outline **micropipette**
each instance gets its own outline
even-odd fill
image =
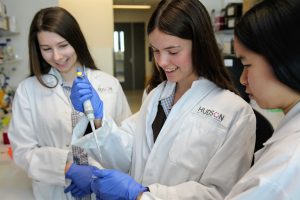
[[[83,104],[85,114],[87,117],[91,126],[92,130],[93,133],[92,133],[95,139],[96,145],[99,152],[100,159],[102,162],[102,156],[100,147],[95,131],[95,127],[94,120],[95,118],[93,108],[90,100],[88,98]],[[84,78],[84,76],[82,72],[81,71],[77,71],[77,77],[81,77]],[[85,71],[85,66],[84,68],[84,73]]]

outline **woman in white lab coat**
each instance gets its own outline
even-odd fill
[[[122,122],[121,128],[117,126],[112,120],[104,115],[102,127],[97,130],[97,134],[102,154],[102,163],[104,167],[118,169],[122,171],[114,170],[96,170],[94,176],[100,177],[92,182],[92,189],[100,199],[134,199],[142,197],[142,199],[152,198],[157,199],[215,199],[223,199],[232,187],[249,168],[252,160],[255,140],[255,117],[251,107],[235,93],[228,74],[224,66],[214,35],[209,15],[204,6],[197,0],[162,0],[149,20],[148,27],[149,40],[157,67],[164,78],[163,82],[150,92],[136,115]],[[93,137],[88,135],[77,141],[77,145],[81,145],[84,147],[95,148]],[[76,128],[80,129],[81,122]],[[87,94],[81,93],[83,98]],[[161,116],[162,111],[166,118]],[[76,94],[83,90],[77,90]],[[160,124],[161,130],[157,128]]]
[[[54,200],[73,199],[69,193],[65,195],[64,190],[66,185],[65,172],[66,163],[73,160],[70,152],[72,133],[72,127],[76,125],[72,116],[74,110],[69,96],[72,83],[76,75],[77,68],[83,69],[82,66],[86,66],[85,75],[93,86],[104,103],[104,113],[108,114],[118,123],[129,116],[131,112],[125,96],[121,87],[117,79],[97,69],[89,51],[86,42],[78,24],[71,14],[62,8],[56,7],[41,9],[34,17],[30,28],[29,39],[30,65],[31,75],[20,83],[17,89],[13,103],[12,118],[9,128],[9,138],[13,147],[14,159],[17,165],[24,169],[32,180],[34,196],[39,200]],[[83,113],[77,112],[77,118],[83,117]]]
[[[299,26],[300,16],[300,0],[267,0],[257,5],[247,12],[235,28],[235,33],[234,46],[236,54],[241,60],[244,66],[244,70],[239,81],[246,86],[246,91],[252,99],[256,101],[258,105],[265,109],[282,109],[285,114],[285,116],[275,130],[272,137],[268,141],[264,143],[264,147],[255,154],[255,164],[236,185],[225,200],[251,200],[255,199],[266,200],[298,200],[300,196],[300,127],[300,37],[299,39],[300,31]]]

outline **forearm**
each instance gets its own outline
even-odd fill
[[[102,119],[95,119],[94,122],[95,128],[97,129],[101,127],[102,127]]]
[[[67,162],[65,168],[64,173],[65,171],[65,175],[66,174],[72,164],[72,162]]]

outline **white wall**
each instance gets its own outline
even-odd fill
[[[73,14],[79,23],[83,33],[85,36],[90,50],[98,68],[112,75],[113,75],[113,10],[112,6],[113,4],[112,0],[75,0],[59,0],[59,6],[63,7]]]
[[[7,8],[7,16],[16,16],[17,24],[17,30],[20,34],[12,37],[12,44],[16,52],[22,60],[20,62],[9,65],[5,65],[5,69],[4,72],[11,77],[9,83],[14,89],[18,84],[19,82],[29,75],[29,69],[28,62],[29,64],[28,53],[28,34],[31,21],[35,13],[42,8],[57,5],[57,0],[27,0],[23,1],[17,0],[2,0]]]

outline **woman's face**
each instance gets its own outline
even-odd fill
[[[273,71],[272,67],[267,60],[263,56],[252,51],[247,48],[236,38],[234,38],[234,47],[237,58],[241,59],[244,68],[240,78],[240,83],[246,86],[246,93],[249,94],[249,97],[257,102],[260,107],[267,109],[278,108],[285,109],[289,101],[285,97],[289,88],[283,84],[278,80]]]
[[[37,34],[37,37],[40,49],[42,56],[46,62],[63,74],[66,74],[70,72],[76,71],[76,67],[73,67],[78,65],[77,59],[77,55],[74,49],[69,43],[68,41],[59,35],[53,32],[43,31],[42,31]]]
[[[154,57],[157,64],[165,73],[168,80],[174,82],[186,84],[190,86],[194,80],[199,79],[193,67],[192,60],[192,41],[166,34],[162,32],[156,28],[149,35],[149,40],[151,48],[152,48]]]

